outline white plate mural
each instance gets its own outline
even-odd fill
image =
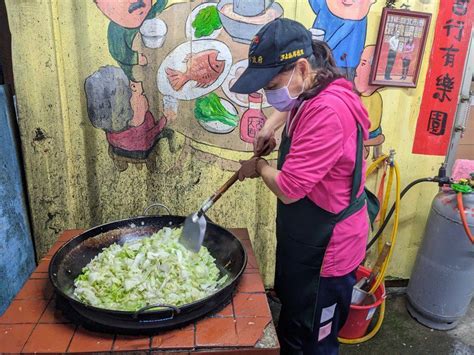
[[[190,39],[192,34],[192,40],[210,39],[214,39],[218,37],[222,30],[222,25],[219,17],[216,3],[205,3],[196,7],[190,14],[187,19],[185,29],[187,38]],[[207,24],[201,24],[201,28],[200,28],[204,33],[208,28],[208,31],[213,31],[208,35],[202,35],[199,37],[196,36],[196,30],[193,26],[193,22],[195,21],[196,17],[201,10],[208,8],[209,7],[214,7],[215,11],[216,19],[209,19]],[[221,28],[216,28],[218,23]],[[203,25],[207,28],[202,27]]]
[[[242,107],[249,107],[248,95],[242,94],[238,94],[230,91],[230,89],[247,67],[248,65],[248,60],[246,59],[238,62],[233,65],[231,69],[229,74],[222,85],[222,88],[227,97],[233,102],[238,105]],[[264,90],[257,91],[263,95],[263,102],[262,107],[266,108],[270,107],[265,97]]]
[[[205,95],[217,89],[222,84],[229,73],[232,65],[232,56],[230,51],[226,44],[216,40],[198,40],[200,41],[187,42],[183,43],[177,47],[165,58],[157,72],[157,83],[159,91],[164,95],[168,95],[180,100],[192,100]]]

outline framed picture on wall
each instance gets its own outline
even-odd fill
[[[370,78],[370,84],[377,85],[403,87],[416,87],[424,51],[431,18],[431,14],[406,10],[384,8],[379,29],[371,75]]]

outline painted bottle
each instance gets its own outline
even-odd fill
[[[263,95],[259,93],[251,93],[248,98],[249,104],[249,108],[245,112],[242,117],[240,121],[240,136],[242,141],[249,143],[253,143],[255,138],[264,125],[266,118],[262,110]]]

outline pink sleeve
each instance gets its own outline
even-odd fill
[[[277,178],[277,183],[280,189],[286,197],[293,199],[299,199],[303,198],[311,192],[315,184],[322,180],[342,155],[343,151],[343,131],[340,120],[337,115],[330,107],[324,106],[312,107],[304,111],[300,117],[292,136],[292,142],[291,147],[281,171]]]

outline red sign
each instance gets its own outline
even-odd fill
[[[474,0],[442,0],[440,6],[436,26],[433,45],[430,58],[430,62],[417,124],[412,152],[417,154],[446,156],[458,101],[458,97],[463,75],[465,60],[469,43],[474,16]]]

